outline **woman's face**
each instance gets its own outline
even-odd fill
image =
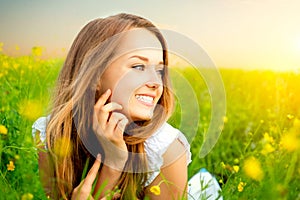
[[[163,88],[162,75],[164,67],[163,60],[163,53],[161,45],[156,36],[146,29],[134,29],[128,33],[127,32],[125,37],[120,44],[117,51],[117,57],[107,68],[101,78],[101,87],[102,93],[108,89],[112,89],[112,95],[110,99],[111,102],[115,102],[121,104],[123,108],[120,112],[126,115],[130,121],[150,120],[153,115],[153,112],[163,92]]]

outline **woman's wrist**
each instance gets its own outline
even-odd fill
[[[121,174],[122,172],[122,171],[110,166],[110,165],[103,164],[102,170],[103,168],[102,173],[103,171],[106,175],[107,176],[113,178],[111,177],[116,177],[116,176]],[[118,176],[117,178],[119,178]]]
[[[117,151],[113,151],[105,152],[104,166],[106,166],[112,169],[119,171],[123,171],[125,165],[128,159],[128,151],[119,150]]]

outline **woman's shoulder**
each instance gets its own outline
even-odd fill
[[[186,138],[182,132],[174,127],[167,123],[164,123],[157,131],[144,142],[145,149],[146,155],[147,153],[148,168],[151,173],[146,185],[150,184],[159,173],[160,170],[164,163],[164,161],[163,156],[174,141],[177,140],[183,145],[186,151],[187,163],[188,165],[191,161],[191,157],[190,146]]]
[[[150,149],[154,148],[156,152],[157,151],[161,151],[161,153],[164,153],[167,149],[174,141],[176,139],[178,139],[185,147],[189,149],[190,146],[186,138],[182,132],[176,128],[175,128],[171,125],[167,123],[164,123],[158,130],[145,141],[145,147],[147,151],[148,147]]]
[[[145,145],[150,147],[153,145],[157,148],[161,149],[162,150],[166,148],[176,139],[177,139],[185,145],[187,146],[185,147],[190,147],[188,142],[185,136],[179,129],[175,128],[171,125],[168,123],[164,123],[158,130],[145,141]]]
[[[50,119],[50,115],[49,115],[45,117],[41,117],[39,118],[33,123],[32,128],[32,134],[34,139],[37,133],[39,134],[39,137],[42,143],[43,142],[46,140],[46,131],[47,123],[48,123]]]

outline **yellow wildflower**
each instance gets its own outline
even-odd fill
[[[65,157],[71,154],[72,148],[72,144],[70,140],[71,139],[65,138],[67,137],[63,137],[61,138],[56,140],[56,143],[54,144],[54,148],[53,150],[56,155],[60,157]]]
[[[3,68],[8,68],[9,67],[9,63],[6,61],[4,61],[2,65]]]
[[[16,52],[17,51],[21,50],[20,49],[20,48],[17,44],[15,47]]]
[[[14,163],[12,162],[14,161],[9,161],[9,164],[7,164],[7,170],[10,171],[14,171],[15,167]]]
[[[274,150],[275,152],[275,148],[269,143],[266,143],[263,148],[261,152],[263,155],[266,155],[273,152]]]
[[[0,44],[0,52],[4,51],[3,50],[3,45],[4,45],[1,41]]]
[[[270,134],[266,132],[264,134],[264,141],[266,142],[270,142],[268,143],[274,144],[274,140],[272,136],[268,135]]]
[[[226,116],[223,117],[223,122],[226,123],[228,122],[228,117]]]
[[[237,158],[235,158],[234,161],[235,164],[238,164],[239,163],[239,159]]]
[[[296,132],[295,131],[296,135],[300,135],[300,120],[297,118],[295,118],[293,124],[293,128],[294,128]]]
[[[239,192],[242,192],[243,191],[245,186],[246,186],[246,183],[245,183],[241,181],[238,185],[238,187],[237,187]]]
[[[244,164],[243,169],[246,175],[251,178],[258,181],[262,180],[262,179],[264,175],[261,166],[260,162],[254,157],[248,157],[244,162]]]
[[[221,166],[224,170],[226,167],[226,166],[224,162],[221,162]]]
[[[20,158],[21,157],[17,154],[14,156],[16,160],[19,160]]]
[[[0,134],[7,135],[8,130],[7,129],[4,125],[0,125]]]
[[[282,135],[280,143],[280,147],[281,147],[289,152],[292,152],[298,150],[300,147],[300,120],[297,118],[295,118],[293,122],[293,126],[285,133]]]
[[[289,120],[293,119],[295,117],[291,114],[288,114],[287,117]]]
[[[238,165],[235,165],[233,166],[233,170],[236,174],[239,170],[239,166]]]
[[[22,195],[21,200],[32,200],[34,196],[32,196],[34,195],[30,193],[26,193]]]
[[[13,66],[13,68],[17,70],[19,66],[19,64],[18,63],[14,63]]]
[[[294,151],[298,149],[300,145],[300,140],[297,136],[293,131],[287,133],[282,136],[280,144],[282,148],[290,152]]]
[[[155,195],[160,195],[160,191],[161,193],[159,185],[155,185],[150,188],[150,192],[151,192]]]
[[[41,56],[42,54],[43,48],[41,47],[35,46],[37,47],[33,47],[32,50],[32,55],[35,56]]]
[[[33,121],[34,120],[41,116],[43,112],[43,106],[41,102],[36,100],[24,100],[19,103],[19,111],[21,115],[28,119]]]

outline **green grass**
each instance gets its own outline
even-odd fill
[[[300,199],[300,123],[297,119],[300,119],[300,75],[289,72],[283,73],[278,73],[270,71],[247,71],[235,69],[221,69],[220,72],[223,79],[226,95],[226,119],[218,142],[209,154],[203,158],[198,157],[199,150],[211,119],[210,108],[211,110],[210,92],[202,78],[193,68],[175,68],[171,74],[178,102],[174,113],[169,122],[183,131],[191,142],[191,150],[193,154],[193,161],[189,166],[189,176],[197,172],[200,168],[204,167],[213,174],[220,183],[224,199]],[[35,119],[47,113],[47,107],[56,78],[63,63],[62,59],[52,59],[42,60],[34,50],[32,55],[21,57],[10,57],[0,52],[0,124],[7,128],[7,134],[0,134],[0,199],[45,199],[38,174],[37,153],[32,140],[31,131],[31,126]],[[247,162],[249,157],[254,157],[259,165]],[[7,166],[11,160],[15,167],[13,171],[9,171]],[[241,182],[246,183],[242,191],[237,188]],[[200,113],[196,112],[194,101]],[[250,173],[248,168],[245,163],[250,165]],[[190,135],[196,131],[196,136]]]

